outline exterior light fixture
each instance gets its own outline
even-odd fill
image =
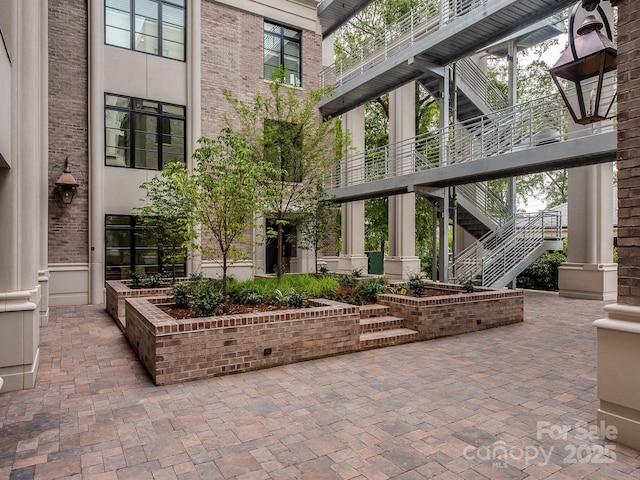
[[[582,8],[590,12],[596,9],[599,5],[600,4],[600,0],[582,0]],[[617,0],[609,0],[611,4],[615,7],[617,4]]]
[[[602,8],[598,6],[599,0],[593,8],[598,8],[598,12],[606,24],[599,20],[593,15],[587,15],[583,24],[577,31],[578,37],[574,38],[574,28],[575,16],[580,3],[575,6],[571,14],[569,28],[569,47],[549,71],[553,80],[570,112],[574,122],[585,125],[611,118],[611,112],[616,96],[616,80],[617,52],[612,40],[611,29]],[[589,4],[589,9],[594,0],[583,0],[582,5]],[[600,31],[606,26],[606,36]]]
[[[58,179],[55,183],[62,202],[66,206],[70,204],[74,196],[76,190],[79,184],[76,180],[71,173],[68,163],[68,156],[65,159],[65,167],[64,172]]]

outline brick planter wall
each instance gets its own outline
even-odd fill
[[[446,286],[446,290],[460,290],[459,294],[417,298],[408,296],[385,294],[378,296],[378,303],[390,307],[390,314],[403,318],[405,327],[415,330],[419,333],[418,340],[426,340],[434,338],[465,333],[516,323],[523,322],[524,318],[524,293],[519,290],[496,290],[482,289],[473,293],[462,293],[462,289],[455,286]]]
[[[175,320],[154,305],[158,303],[167,302],[168,298],[127,298],[125,335],[141,361],[157,385],[242,372],[356,351],[359,345],[359,307],[333,302],[317,301],[321,306],[305,309],[220,317],[210,317],[181,320]],[[264,354],[267,348],[271,348],[271,354]]]
[[[127,280],[119,281],[114,280],[106,282],[106,309],[109,314],[117,323],[120,329],[124,331],[126,323],[125,310],[125,298],[166,296],[172,293],[172,287],[144,288],[130,288],[131,281]]]

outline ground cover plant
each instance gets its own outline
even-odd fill
[[[250,280],[240,281],[230,278],[227,283],[227,295],[225,300],[222,280],[198,277],[173,284],[173,297],[175,303],[158,306],[164,311],[175,318],[179,319],[220,315],[253,313],[285,309],[310,307],[310,299],[322,298],[352,305],[376,304],[378,294],[384,293],[409,294],[413,296],[426,296],[454,294],[440,289],[429,289],[426,280],[413,278],[408,284],[390,286],[385,277],[361,278],[359,271],[348,274],[327,273],[323,274],[285,274],[279,279],[275,277],[260,277]]]

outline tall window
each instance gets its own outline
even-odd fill
[[[155,236],[150,228],[137,225],[135,216],[127,215],[106,215],[105,220],[105,244],[106,248],[105,257],[105,280],[117,280],[130,278],[131,273],[135,272],[147,275],[170,270],[174,266],[163,262],[162,253],[157,244]],[[178,276],[185,276],[187,262],[183,262],[176,264],[176,271]]]
[[[274,167],[283,171],[283,180],[287,182],[301,182],[304,174],[300,155],[302,144],[302,133],[299,126],[291,122],[279,121],[268,119],[264,119],[265,158],[272,163]]]
[[[285,84],[296,86],[301,86],[301,39],[302,35],[300,30],[296,30],[266,21],[264,23],[264,78],[268,80],[272,79],[274,71],[280,67],[286,70]]]
[[[142,99],[106,94],[105,99],[105,131],[106,165],[158,170],[163,168],[170,162],[185,162],[185,107]]]
[[[185,0],[105,0],[105,43],[107,44],[183,61],[185,57]]]

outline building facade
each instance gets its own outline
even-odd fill
[[[322,47],[316,0],[50,0],[7,0],[0,2],[0,221],[3,250],[0,259],[0,374],[5,381],[3,391],[33,387],[38,364],[39,326],[47,323],[49,305],[103,304],[105,280],[128,278],[132,272],[151,274],[163,268],[159,249],[136,223],[133,210],[143,204],[144,191],[139,188],[171,161],[190,163],[199,136],[217,136],[232,111],[221,90],[228,87],[238,99],[249,100],[258,90],[267,94],[271,72],[282,64],[288,69],[287,83],[302,94],[318,86]],[[231,273],[240,278],[269,270],[271,244],[256,247],[248,259],[233,266]],[[180,271],[200,271],[214,277],[220,268],[215,258],[187,258]],[[62,203],[56,183],[67,166],[78,184],[70,204]],[[314,256],[294,246],[288,260],[291,271],[311,270]],[[261,219],[258,229],[265,228],[269,219]]]

